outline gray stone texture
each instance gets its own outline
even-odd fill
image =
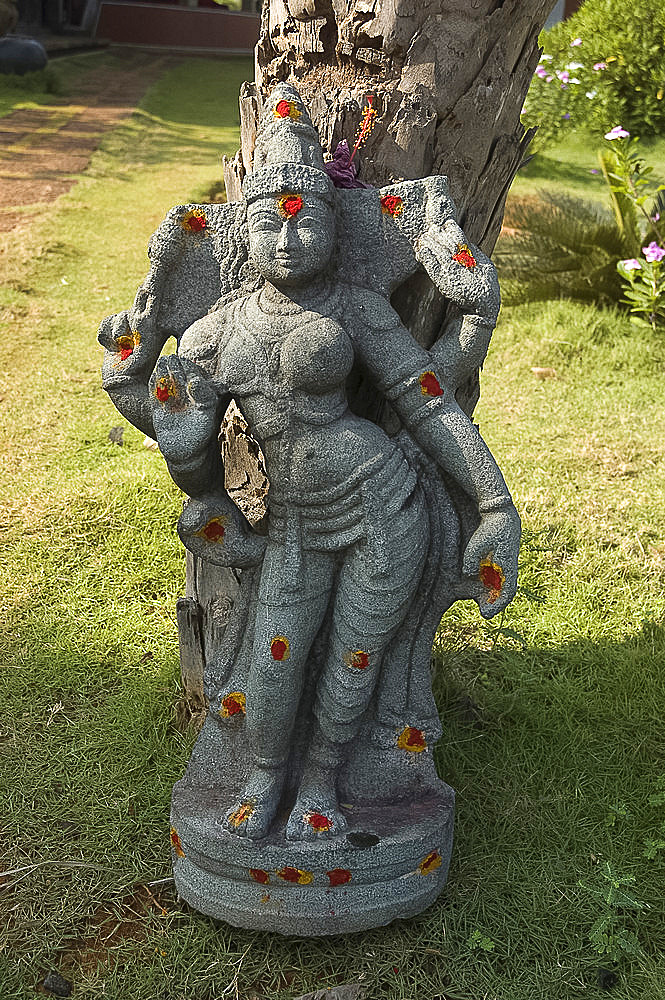
[[[381,189],[336,189],[323,169],[321,144],[296,90],[281,83],[265,105],[254,160],[240,203],[180,206],[172,210],[150,243],[151,269],[131,309],[101,323],[104,385],[121,413],[158,443],[172,477],[188,497],[177,530],[191,557],[236,598],[205,642],[205,691],[210,707],[185,776],[173,789],[172,814],[175,879],[180,894],[199,910],[237,925],[304,935],[333,934],[375,926],[416,913],[434,901],[445,882],[452,842],[454,792],[436,775],[431,750],[442,733],[429,678],[432,641],[442,614],[457,598],[472,598],[488,619],[506,607],[516,591],[520,523],[501,473],[476,428],[455,402],[455,390],[484,359],[500,305],[494,265],[460,230],[444,176],[403,182]],[[238,408],[260,450],[269,482],[265,516],[258,521],[230,497],[217,435],[232,401]],[[429,352],[412,338],[390,305],[390,293],[411,275],[422,270],[456,309],[442,336]],[[381,424],[349,409],[347,388],[368,377],[386,402]],[[159,356],[169,335],[178,338],[177,355]]]

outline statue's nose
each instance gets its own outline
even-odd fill
[[[294,227],[290,224],[290,220],[286,220],[283,225],[281,231],[277,244],[277,251],[287,251],[291,249],[295,246],[297,241],[295,236]]]

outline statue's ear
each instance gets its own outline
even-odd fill
[[[158,299],[158,325],[167,334],[179,338],[190,325],[207,313],[223,293],[230,291],[230,275],[235,269],[225,266],[231,258],[240,265],[246,260],[247,248],[236,245],[243,240],[244,205],[236,202],[225,204],[191,204],[172,208],[149,242],[151,270],[148,280]]]

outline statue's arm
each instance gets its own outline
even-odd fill
[[[447,219],[439,225],[431,224],[416,243],[416,256],[439,291],[457,306],[458,312],[447,324],[440,337],[431,349],[431,355],[447,384],[456,388],[463,383],[470,373],[481,367],[485,359],[500,307],[500,291],[495,265],[476,245],[469,244],[463,232],[453,219]]]
[[[158,305],[157,297],[148,289],[147,282],[138,290],[133,307],[129,310],[106,317],[99,326],[98,340],[104,349],[102,372],[103,387],[121,414],[139,430],[150,437],[155,438],[148,382],[168,335],[158,330],[156,320]]]
[[[359,318],[354,331],[354,338],[359,356],[378,387],[388,399],[412,435],[432,458],[476,503],[481,516],[480,526],[470,540],[464,554],[462,570],[465,575],[478,577],[483,560],[489,559],[500,567],[505,579],[500,596],[481,609],[487,616],[495,614],[506,606],[515,594],[517,579],[517,559],[520,535],[520,520],[504,479],[492,455],[477,429],[456,403],[453,392],[431,354],[413,339],[386,300],[372,293],[362,293],[356,297],[355,315]]]

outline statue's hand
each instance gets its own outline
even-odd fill
[[[146,288],[140,287],[132,308],[106,317],[99,326],[98,341],[105,349],[103,365],[103,376],[106,381],[118,375],[130,375],[146,381],[169,335],[158,330],[156,320],[157,303],[155,296],[149,293]]]
[[[218,565],[245,568],[257,565],[262,561],[267,543],[267,538],[253,532],[249,524],[235,505],[227,496],[210,495],[188,500],[178,523],[178,533],[184,545],[197,556]]]
[[[454,220],[449,219],[440,226],[430,226],[418,240],[416,246],[416,256],[439,291],[447,298],[459,306],[464,312],[479,315],[494,324],[498,315],[500,296],[496,269],[490,259],[477,247],[468,243],[463,232]]]
[[[465,587],[466,595],[476,600],[483,618],[491,618],[506,608],[515,595],[517,586],[518,558],[521,530],[520,517],[511,503],[503,509],[482,515],[480,525],[469,540],[464,555],[462,573],[469,578]]]
[[[201,368],[193,362],[175,355],[159,357],[149,381],[153,423],[160,450],[167,462],[182,465],[204,453],[208,446],[218,435],[221,417],[219,396]]]

